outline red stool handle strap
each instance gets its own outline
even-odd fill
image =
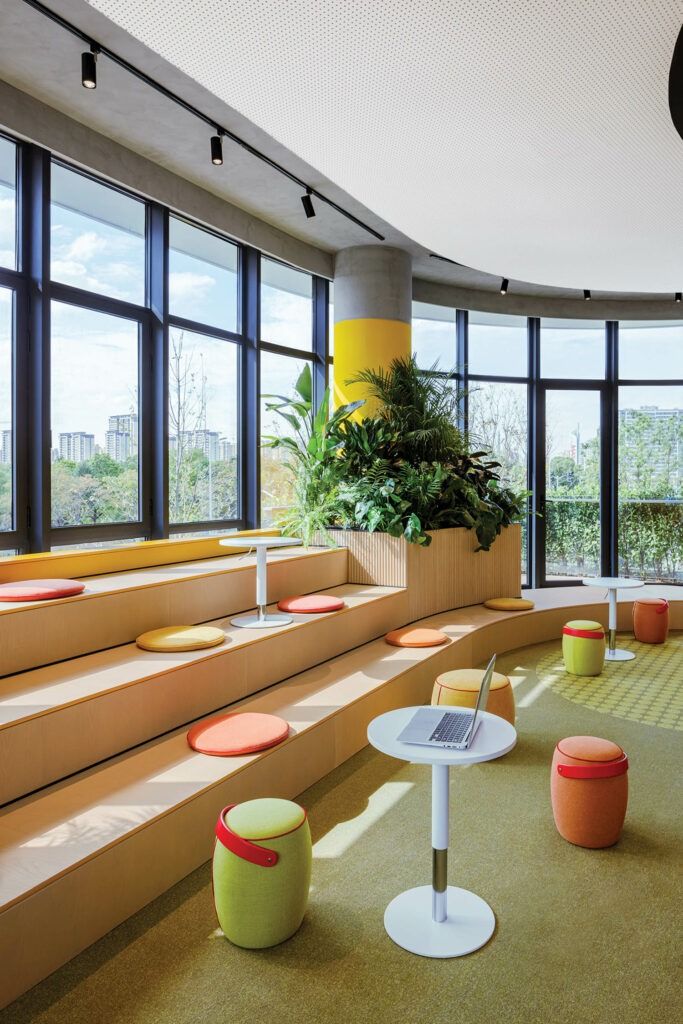
[[[667,599],[660,598],[660,606],[656,610],[656,614],[664,614],[669,608],[669,603]]]
[[[605,640],[604,631],[575,628],[574,627],[564,626],[562,631],[564,635],[581,638]]]
[[[228,827],[225,820],[225,816],[235,805],[229,805],[222,810],[217,821],[215,832],[218,841],[226,848],[242,859],[262,867],[272,867],[277,864],[279,856],[276,851],[260,846],[239,836]]]
[[[604,779],[618,776],[626,773],[628,769],[628,759],[625,753],[621,758],[615,761],[603,763],[595,762],[588,765],[570,765],[561,763],[557,763],[557,770],[559,775],[565,778],[580,779]]]

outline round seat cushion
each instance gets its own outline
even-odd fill
[[[199,752],[216,756],[229,756],[251,753],[273,746],[286,738],[289,732],[289,724],[277,716],[267,714],[250,712],[235,712],[219,716],[196,724],[187,733],[188,745]]]
[[[459,669],[445,672],[437,677],[434,684],[431,703],[437,705],[474,708],[484,674],[484,669]],[[485,710],[504,719],[514,726],[516,713],[513,689],[507,676],[494,672],[491,682]]]
[[[257,798],[234,806],[225,816],[225,821],[229,829],[242,838],[250,840],[263,840],[282,836],[295,830],[302,824],[306,817],[306,812],[297,804],[289,800],[278,798]]]
[[[484,602],[484,606],[492,610],[509,611],[515,611],[530,610],[535,607],[534,602],[528,599],[520,598],[501,597],[489,599]]]
[[[13,583],[0,584],[0,601],[13,602],[44,600],[73,596],[82,593],[85,589],[85,584],[79,581],[55,578],[57,579],[35,579]]]
[[[411,627],[406,627],[386,633],[385,641],[392,646],[410,648],[425,648],[443,645],[448,642],[448,636],[439,630],[429,628]]]
[[[137,637],[136,644],[142,649],[155,652],[177,652],[197,650],[216,646],[223,643],[226,639],[223,631],[215,627],[194,625],[195,626],[169,626],[149,631]]]
[[[580,735],[564,738],[557,743],[557,751],[570,761],[587,762],[598,762],[603,763],[617,760],[623,757],[624,752],[619,745],[611,741],[597,737]]]
[[[604,634],[604,628],[601,623],[591,620],[571,620],[562,628],[576,630],[580,632],[599,632]]]
[[[323,594],[312,594],[308,595],[293,596],[282,599],[278,603],[278,609],[283,612],[309,614],[334,612],[342,609],[345,605],[343,599]]]

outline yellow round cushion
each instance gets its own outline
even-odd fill
[[[484,606],[490,609],[504,611],[514,611],[529,610],[535,607],[534,602],[528,599],[520,598],[510,598],[503,597],[490,599],[484,602]]]
[[[474,707],[485,670],[475,669],[462,669],[445,672],[438,676],[435,682],[432,695],[432,705],[456,706],[470,708]],[[516,716],[514,694],[508,676],[494,672],[485,710],[502,718],[514,725]]]
[[[476,669],[460,669],[444,672],[436,678],[435,685],[443,688],[471,692],[478,692],[484,675],[484,670]],[[500,673],[494,672],[489,690],[497,690],[511,684],[508,677]]]
[[[177,652],[197,650],[216,646],[224,642],[226,638],[223,631],[215,627],[196,625],[192,626],[169,626],[149,631],[137,637],[136,644],[142,649],[155,652]]]

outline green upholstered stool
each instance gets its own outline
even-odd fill
[[[590,620],[572,620],[563,627],[562,645],[563,655],[566,671],[572,675],[583,676],[595,676],[600,674],[603,670],[605,658],[605,635],[604,628],[600,623]]]
[[[225,936],[236,945],[246,948],[263,948],[276,945],[291,937],[301,925],[307,904],[310,882],[312,855],[311,837],[306,812],[294,802],[276,798],[262,798],[225,808],[218,818],[213,861],[213,893],[218,920]]]

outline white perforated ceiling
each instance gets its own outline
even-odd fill
[[[671,124],[667,100],[668,69],[683,16],[683,0],[191,0],[89,0],[90,4],[270,134],[387,221],[428,248],[474,268],[516,279],[563,287],[656,292],[681,289],[683,282],[683,142]]]

